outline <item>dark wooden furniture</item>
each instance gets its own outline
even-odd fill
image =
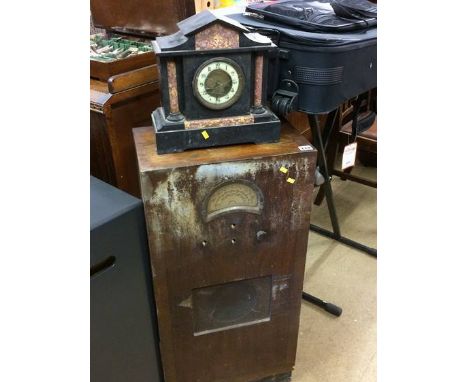
[[[137,197],[140,195],[136,158],[132,134],[132,128],[151,124],[151,112],[160,104],[158,83],[156,75],[156,66],[149,67],[112,77],[106,82],[90,79],[90,135],[91,175],[117,187]],[[147,83],[138,83],[146,79]]]
[[[356,140],[358,147],[357,157],[364,165],[376,167],[377,163],[377,117],[371,127],[367,130],[357,135]],[[351,175],[352,168],[346,169],[345,171],[341,171],[334,168],[333,174],[339,176],[345,180],[350,180],[376,188],[378,183],[357,176]],[[352,142],[352,122],[347,122],[341,129],[337,135],[338,148],[339,150],[350,142]]]
[[[117,33],[121,33],[125,35],[135,35],[139,37],[145,34],[151,37],[157,35],[165,35],[173,33],[177,31],[176,23],[194,14],[195,12],[194,0],[174,0],[170,1],[136,0],[131,1],[121,0],[91,0],[91,12],[95,26]]]
[[[316,155],[316,150],[309,146],[309,151],[301,151],[298,147],[308,145],[307,141],[289,126],[283,126],[279,143],[257,145],[251,144],[187,151],[183,153],[156,155],[153,127],[135,128],[134,133],[147,226],[159,325],[160,345],[166,382],[221,382],[288,381],[295,362],[301,300]]]
[[[146,53],[141,55],[106,63],[91,62],[90,103],[91,175],[115,186],[135,196],[140,196],[136,159],[132,135],[132,128],[151,124],[151,114],[160,104],[158,77],[155,53]],[[91,13],[94,26],[105,30],[108,36],[152,40],[157,36],[175,32],[177,22],[193,14],[195,10],[193,0],[181,0],[166,2],[147,0],[137,0],[129,2],[125,0],[91,0]]]

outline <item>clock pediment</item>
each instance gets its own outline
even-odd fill
[[[206,50],[263,47],[267,48],[276,46],[268,38],[251,32],[245,27],[236,21],[225,16],[216,14],[208,10],[205,10],[186,19],[178,23],[179,31],[171,35],[167,36],[157,37],[153,44],[155,52],[160,55],[169,54],[179,54],[177,52],[188,54],[192,51],[199,51]]]
[[[215,14],[209,10],[205,10],[186,19],[178,23],[179,30],[186,36],[190,36],[195,34],[207,27],[213,24],[217,24],[221,25],[225,28],[234,30],[238,32],[249,32],[249,30],[241,24],[234,20],[224,16]]]
[[[224,23],[220,22],[214,22],[200,31],[195,34],[195,50],[221,49],[234,48],[239,48],[239,32],[233,28],[228,27]]]

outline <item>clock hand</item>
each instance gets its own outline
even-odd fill
[[[214,85],[213,87],[205,87],[209,89],[214,89],[219,88],[221,84],[217,81]]]
[[[209,90],[213,90],[218,89],[224,87],[229,84],[229,81],[228,81],[221,83],[219,82],[218,81],[214,87],[205,87],[205,89]]]
[[[220,83],[220,86],[225,87],[226,86],[231,82],[233,82],[231,80],[227,80],[227,81]]]

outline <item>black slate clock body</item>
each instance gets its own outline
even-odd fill
[[[153,112],[152,117],[156,135],[157,153],[162,154],[190,149],[242,143],[278,142],[280,134],[280,121],[266,106],[266,89],[268,53],[277,48],[269,39],[256,33],[251,33],[239,23],[223,16],[218,16],[209,11],[204,11],[178,23],[179,31],[169,36],[159,37],[153,42],[159,65],[162,106]]]

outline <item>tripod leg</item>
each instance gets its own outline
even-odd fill
[[[341,316],[342,312],[342,308],[339,307],[333,304],[326,301],[320,299],[305,292],[302,292],[302,298],[307,301],[315,305],[320,307],[329,313],[336,316],[337,317]]]
[[[315,199],[314,202],[315,205],[320,206],[325,196],[324,191],[324,187],[322,186],[324,185],[320,186],[319,190]]]
[[[325,179],[325,183],[321,186],[324,188],[327,204],[332,225],[334,234],[338,237],[341,237],[341,234],[335,207],[333,195],[331,187],[330,180],[325,152],[320,129],[317,116],[309,114],[308,116],[314,142],[314,145],[316,145],[318,150],[318,162],[323,175]],[[333,113],[337,113],[336,109]]]

